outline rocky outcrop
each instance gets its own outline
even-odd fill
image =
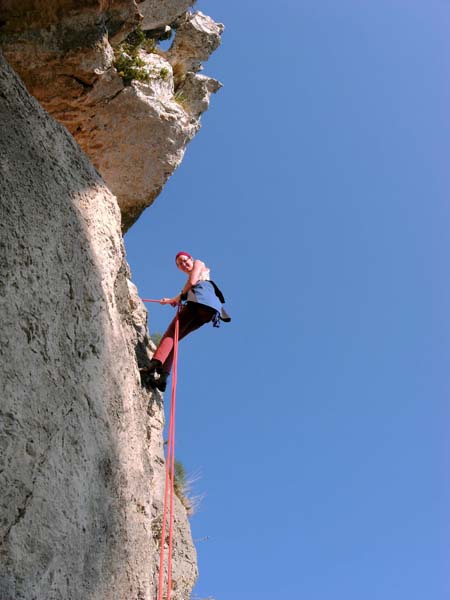
[[[220,44],[223,25],[217,24],[209,17],[199,12],[187,16],[179,22],[173,43],[167,54],[167,58],[171,63],[181,67],[184,72],[195,71],[200,71],[202,62],[206,61],[213,52],[217,49]]]
[[[0,599],[5,600],[154,600],[158,571],[158,550],[164,477],[161,396],[153,396],[141,385],[138,367],[150,358],[145,309],[128,277],[120,229],[120,213],[116,200],[69,134],[40,108],[0,56],[0,353],[0,490]],[[173,600],[187,600],[196,577],[196,560],[184,507],[176,500]]]
[[[148,30],[165,29],[169,23],[174,23],[179,16],[184,13],[194,4],[194,0],[145,0],[139,4],[139,12],[143,15],[143,20],[141,26],[143,30]]]
[[[200,127],[200,115],[208,108],[210,95],[219,89],[221,83],[198,73],[202,64],[219,45],[223,27],[201,13],[186,13],[186,8],[192,3],[185,0],[149,0],[136,4],[131,0],[117,0],[106,3],[101,0],[58,0],[49,8],[46,0],[26,0],[22,3],[3,0],[0,13],[0,29],[3,49],[7,58],[22,78],[28,89],[40,102],[45,109],[69,130],[101,174],[111,191],[116,195],[121,209],[123,230],[127,229],[156,198],[165,182],[182,160],[186,146]],[[174,37],[170,51],[164,52],[157,47],[157,40],[172,33]],[[146,42],[133,34],[139,23]]]

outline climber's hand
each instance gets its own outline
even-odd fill
[[[163,298],[160,300],[160,304],[164,305],[167,304],[172,304],[173,300],[173,298]]]
[[[160,304],[169,304],[174,307],[178,305],[180,300],[179,296],[177,296],[173,298],[163,298],[160,300]]]

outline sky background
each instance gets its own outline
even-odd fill
[[[177,455],[190,473],[201,473],[193,492],[204,496],[191,522],[201,571],[193,597],[220,600],[445,600],[450,597],[449,361],[450,357],[449,207],[450,161],[450,3],[446,0],[313,0],[197,2],[196,7],[226,26],[222,45],[205,66],[205,73],[224,82],[202,121],[204,127],[188,147],[184,161],[153,204],[124,238],[134,281],[143,297],[173,296],[181,289],[185,277],[174,266],[174,256],[181,248],[206,261],[226,297],[232,323],[216,330],[208,325],[181,343],[177,400]],[[164,331],[174,313],[170,306],[149,305],[150,332]]]

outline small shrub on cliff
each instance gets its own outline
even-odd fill
[[[174,98],[175,102],[181,106],[182,108],[186,110],[187,106],[187,100],[185,94],[180,90],[174,94]]]
[[[161,78],[161,79],[166,80],[169,75],[169,69],[165,67],[163,67],[162,69],[161,67],[159,74]]]
[[[198,478],[198,474],[188,478],[186,472],[184,465],[179,461],[175,459],[174,470],[174,491],[177,496],[185,508],[188,515],[192,516],[195,512],[201,500],[201,496],[196,496],[192,494],[192,486]]]
[[[131,56],[123,50],[120,49],[115,52],[115,58],[114,65],[123,81],[126,86],[130,85],[132,80],[147,81],[149,80],[149,75],[145,68],[145,62],[137,56]]]
[[[186,487],[186,473],[184,465],[178,460],[174,460],[174,488],[175,492],[179,497],[183,491]]]
[[[155,345],[157,347],[162,337],[162,334],[159,332],[154,332],[154,333],[150,335],[151,340]]]
[[[125,41],[120,44],[114,51],[115,58],[114,65],[117,70],[125,85],[130,85],[132,80],[144,81],[149,81],[150,76],[145,67],[145,62],[139,56],[139,51],[142,49],[149,53],[156,51],[156,44],[155,40],[151,38],[147,38],[145,34],[139,26],[136,30],[129,34]]]
[[[156,40],[151,37],[147,37],[146,33],[138,26],[136,30],[130,33],[125,40],[120,46],[124,48],[127,53],[137,53],[141,49],[145,50],[148,53],[152,53],[156,51]]]

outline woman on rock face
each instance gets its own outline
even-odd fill
[[[178,315],[179,321],[179,340],[208,322],[212,322],[215,327],[219,326],[221,320],[228,323],[231,319],[222,306],[225,301],[222,293],[215,283],[210,280],[210,270],[201,260],[195,259],[186,252],[179,252],[175,258],[177,267],[187,275],[187,280],[180,294],[172,298],[162,298],[159,304],[170,304],[174,306],[185,302]],[[148,368],[143,369],[146,374],[144,383],[148,383],[161,391],[165,391],[167,380],[171,370],[173,361],[174,337],[176,317],[175,316],[161,339]]]

